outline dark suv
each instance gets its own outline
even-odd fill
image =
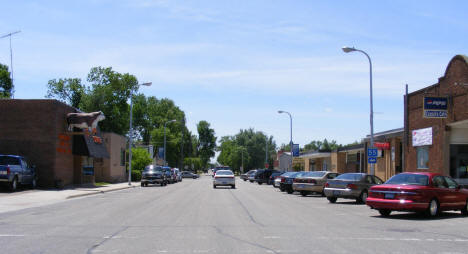
[[[163,171],[162,167],[159,166],[150,165],[146,166],[142,173],[141,180],[141,187],[148,186],[149,183],[154,184],[159,184],[163,186],[167,184],[166,176]]]
[[[254,177],[254,180],[260,185],[264,183],[267,183],[268,185],[270,177],[273,173],[278,172],[277,170],[267,169],[259,169],[261,170],[257,170]]]

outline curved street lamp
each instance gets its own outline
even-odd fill
[[[131,179],[132,163],[131,165],[132,159],[132,145],[133,133],[132,120],[133,102],[133,91],[131,88],[130,93],[130,125],[129,134],[130,132],[129,139],[129,168],[128,185],[131,185]],[[152,82],[147,82],[137,85],[139,86],[143,85],[144,86],[151,86],[152,84]]]
[[[281,110],[279,110],[278,113],[285,113],[289,115],[290,119],[290,146],[291,156],[291,160],[290,167],[292,171],[293,159],[293,149],[292,132],[292,116],[289,112]]]
[[[370,71],[369,70],[370,76],[370,147],[374,149],[374,145],[373,124],[373,98],[372,77],[372,64],[370,56],[364,51],[362,50],[357,49],[353,47],[343,47],[342,50],[346,53],[354,52],[355,51],[363,53],[367,58],[368,58]],[[370,173],[372,175],[374,175],[374,164],[372,163],[369,165],[371,166]]]
[[[164,166],[167,166],[166,157],[166,126],[167,124],[172,122],[176,122],[178,120],[172,119],[174,120],[170,120],[166,122],[165,121],[164,128]]]

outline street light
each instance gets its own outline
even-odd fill
[[[285,113],[289,115],[290,119],[290,143],[291,157],[291,161],[290,166],[292,171],[293,157],[293,149],[292,132],[292,117],[290,113],[286,111],[279,110],[278,113]]]
[[[2,36],[0,36],[0,39],[4,38],[9,37],[10,49],[10,71],[11,69],[10,75],[12,84],[11,97],[14,98],[14,94],[13,96],[14,90],[14,80],[13,71],[13,67],[12,58],[13,60],[12,52],[11,39],[12,35],[14,35],[21,32],[22,31],[15,31]]]
[[[128,185],[131,185],[131,181],[132,161],[132,141],[133,135],[132,120],[133,102],[133,91],[134,90],[130,89],[130,98],[131,102],[130,107],[130,127],[129,134],[130,132],[129,143],[129,168]],[[138,86],[142,85],[145,86],[151,86],[152,84],[152,82],[148,82],[140,84]]]
[[[342,49],[345,53],[349,53],[355,51],[357,51],[362,53],[368,58],[370,71],[369,70],[370,76],[370,133],[371,131],[370,140],[370,148],[374,148],[373,126],[373,98],[372,79],[372,64],[371,59],[367,53],[365,51],[357,49],[353,47],[343,47]],[[371,175],[374,175],[374,164],[372,163],[369,165],[371,166],[371,170],[370,171]]]
[[[175,122],[178,120],[172,119],[174,120],[170,120],[166,122],[165,121],[164,128],[164,166],[167,166],[166,157],[166,127],[167,123]]]

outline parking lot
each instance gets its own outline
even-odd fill
[[[332,205],[324,197],[311,195],[306,197],[296,194],[288,194],[265,184],[261,185],[237,180],[236,189],[219,187],[213,190],[211,176],[203,176],[199,179],[187,179],[182,182],[164,187],[153,185],[144,188],[140,187],[79,198],[49,205],[1,214],[0,242],[7,253],[153,253],[465,253],[468,240],[466,233],[467,218],[456,212],[447,212],[435,219],[408,213],[394,213],[386,219],[364,205],[359,205],[350,200],[339,200]]]

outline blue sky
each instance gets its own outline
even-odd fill
[[[290,111],[293,116],[293,141],[302,145],[314,140],[333,139],[343,144],[359,140],[369,133],[369,66],[365,56],[357,52],[346,54],[341,51],[341,46],[354,46],[367,52],[372,57],[374,72],[374,132],[403,127],[403,96],[406,83],[410,92],[435,83],[443,74],[450,59],[457,54],[467,54],[468,23],[464,18],[468,5],[466,1],[217,1],[81,0],[77,1],[2,1],[2,14],[0,18],[0,35],[17,30],[22,32],[13,37],[13,61],[16,91],[15,98],[45,98],[47,81],[54,78],[77,77],[84,79],[91,68],[96,66],[113,67],[116,71],[134,74],[141,82],[153,81],[153,86],[139,89],[146,95],[173,99],[178,106],[187,113],[188,128],[196,134],[196,123],[201,120],[208,120],[219,136],[236,134],[239,130],[251,127],[273,136],[278,144],[289,142],[289,117],[284,114],[277,114],[278,110]],[[9,39],[0,39],[0,63],[10,64]]]

